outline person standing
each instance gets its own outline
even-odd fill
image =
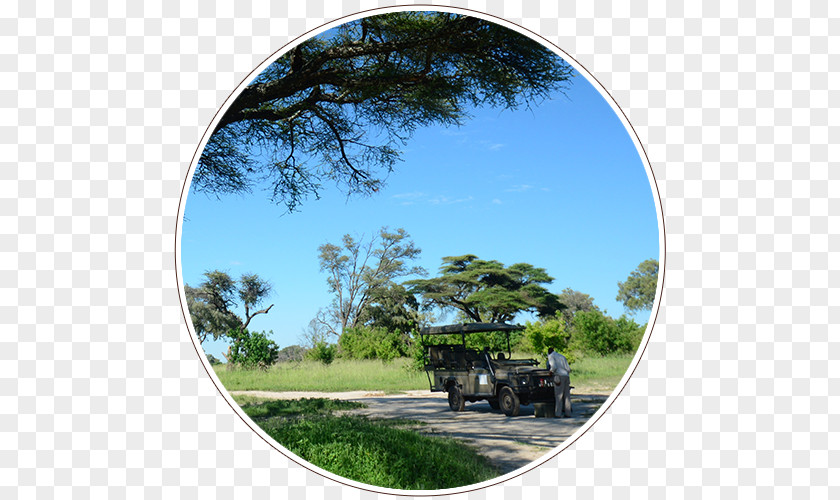
[[[570,367],[565,357],[552,348],[548,348],[548,361],[547,362],[549,370],[553,376],[555,400],[555,417],[571,417],[572,412],[571,408],[570,393]]]

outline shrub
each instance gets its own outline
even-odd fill
[[[634,352],[638,350],[645,332],[647,324],[643,325],[638,324],[633,320],[623,315],[615,321],[616,327],[618,329],[622,338],[623,338],[626,345],[626,352]]]
[[[278,351],[278,347],[274,341],[270,340],[264,332],[252,332],[237,329],[229,332],[228,337],[232,340],[227,357],[230,364],[234,366],[248,368],[266,368],[273,363],[276,358]]]
[[[570,334],[566,329],[562,316],[558,315],[556,318],[542,321],[536,323],[526,322],[524,336],[527,342],[523,342],[523,347],[527,348],[530,352],[544,354],[550,346],[561,353],[569,352],[569,342]]]
[[[330,365],[335,358],[337,349],[335,344],[328,344],[326,341],[317,341],[311,349],[306,354],[306,358],[319,361],[326,365]]]
[[[422,345],[418,339],[412,343],[409,347],[407,355],[411,361],[404,367],[410,372],[415,371],[422,371],[425,367],[425,356],[427,348]]]
[[[624,315],[616,320],[597,310],[590,311],[580,311],[575,314],[573,321],[572,343],[583,350],[603,355],[614,353],[625,353],[634,352],[638,347],[645,329]]]
[[[396,331],[390,331],[383,327],[372,328],[365,326],[346,329],[338,340],[342,356],[352,359],[380,359],[387,362],[399,357],[404,356],[408,353],[408,345],[404,335]]]

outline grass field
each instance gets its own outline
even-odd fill
[[[615,354],[602,357],[587,357],[577,360],[572,366],[571,380],[574,387],[573,394],[610,394],[627,371],[634,354]]]
[[[429,385],[425,372],[408,370],[409,359],[399,359],[387,364],[374,360],[339,360],[327,365],[314,361],[278,364],[267,370],[229,370],[223,365],[217,365],[215,371],[223,385],[230,391],[260,390],[281,392],[288,391],[341,392],[358,390],[381,391],[395,393],[408,390],[429,390]],[[590,393],[605,394],[611,392],[623,376],[632,360],[632,354],[601,357],[587,357],[578,359],[572,366],[572,385],[576,387],[573,393],[582,394]],[[519,355],[514,357],[529,357]]]
[[[422,434],[422,423],[402,420],[380,420],[346,414],[342,411],[364,406],[357,402],[321,399],[273,400],[238,395],[233,397],[251,419],[275,440],[297,456],[325,470],[361,483],[404,490],[436,490],[474,484],[497,477],[499,473],[487,459],[465,444],[456,440]],[[215,367],[219,378],[229,391],[255,390],[284,392],[289,391],[337,392],[366,390],[395,393],[407,390],[429,390],[426,373],[408,370],[409,359],[400,359],[388,364],[373,360],[363,361],[337,360],[328,366],[314,361],[276,365],[268,370],[229,370],[223,365]],[[623,376],[632,360],[630,355],[579,358],[572,366],[573,395],[610,393]]]
[[[305,361],[298,363],[279,363],[266,370],[228,370],[224,365],[217,365],[215,371],[223,385],[230,391],[252,390],[273,391],[301,391],[338,392],[359,390],[384,391],[388,393],[395,393],[407,390],[428,389],[429,385],[425,372],[407,371],[408,359],[399,359],[387,364],[377,360],[342,360],[338,359],[328,366],[316,361]]]
[[[235,396],[236,400],[247,414],[276,441],[304,460],[340,476],[367,484],[405,490],[432,490],[450,488],[478,483],[498,476],[498,472],[486,459],[464,444],[454,440],[424,435],[412,430],[421,424],[410,421],[380,421],[358,416],[336,414],[332,412],[360,407],[361,403],[325,399],[279,400],[261,400],[256,398]]]

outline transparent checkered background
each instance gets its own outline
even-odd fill
[[[394,2],[363,1],[279,3],[149,1],[120,6],[118,2],[20,2],[0,7],[0,324],[0,497],[220,497],[395,498],[342,485],[297,465],[262,441],[228,407],[203,369],[182,319],[175,273],[175,230],[181,190],[196,146],[219,106],[253,68],[291,39],[332,19]],[[636,373],[607,414],[571,447],[543,465],[497,486],[449,496],[476,499],[626,498],[634,494],[656,498],[768,497],[838,498],[840,455],[838,300],[840,235],[840,148],[840,6],[834,2],[689,2],[522,2],[490,1],[441,2],[501,16],[556,43],[597,77],[624,110],[646,148],[662,199],[667,237],[666,290],[653,335]]]

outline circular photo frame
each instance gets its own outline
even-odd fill
[[[665,236],[661,202],[649,160],[628,119],[602,85],[572,57],[538,35],[508,21],[471,10],[437,6],[378,8],[337,19],[290,42],[249,74],[216,113],[193,157],[180,200],[176,241],[176,269],[182,309],[195,348],[209,376],[235,413],[265,442],[301,466],[344,485],[387,494],[415,496],[463,493],[503,482],[542,465],[573,444],[601,418],[622,391],[641,360],[655,322],[664,279]]]

